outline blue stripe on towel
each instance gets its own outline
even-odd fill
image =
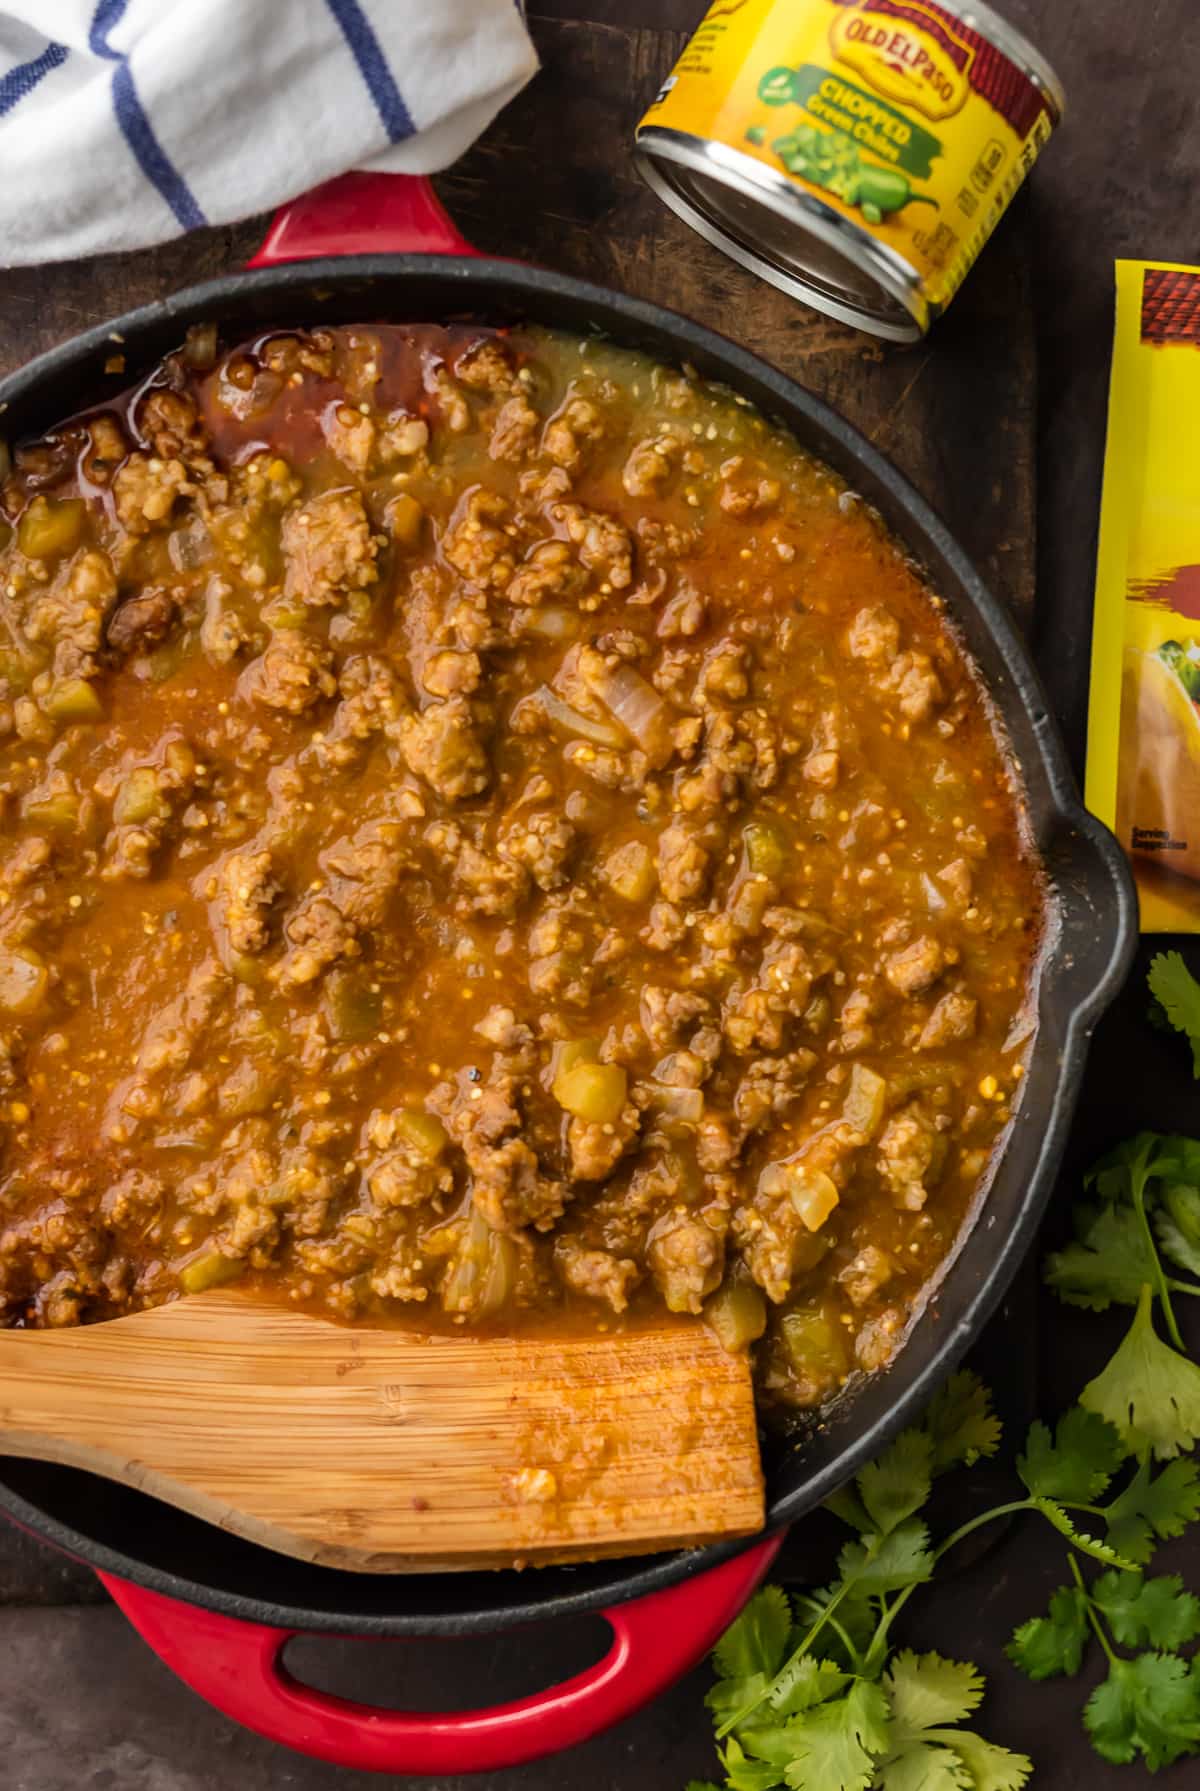
[[[52,41],[37,58],[11,68],[0,79],[0,117],[2,117],[38,85],[45,76],[66,60],[68,52],[65,46]]]
[[[325,0],[344,36],[391,141],[397,144],[413,134],[414,124],[397,86],[373,27],[356,0]]]
[[[99,0],[89,32],[89,44],[93,53],[118,63],[112,75],[112,100],[118,124],[143,173],[167,204],[181,227],[187,229],[203,226],[207,221],[184,179],[165,152],[141,103],[127,58],[108,43],[108,36],[125,14],[128,0]]]
[[[111,48],[107,41],[109,33],[121,20],[127,8],[128,0],[98,0],[89,33],[89,46],[94,54],[113,60],[122,60],[122,53]]]

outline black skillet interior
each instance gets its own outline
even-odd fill
[[[3,430],[11,442],[33,434],[125,387],[179,343],[189,322],[216,319],[228,343],[270,328],[317,322],[428,321],[534,322],[611,339],[726,382],[785,426],[875,505],[926,570],[984,676],[1025,781],[1031,830],[1048,869],[1051,917],[1041,970],[1038,1033],[1021,1104],[983,1206],[895,1365],[846,1399],[817,1432],[793,1446],[768,1448],[769,1521],[773,1527],[800,1517],[871,1456],[919,1406],[979,1333],[1029,1246],[1050,1193],[1077,1093],[1088,1034],[1125,975],[1137,934],[1132,883],[1115,842],[1082,808],[1039,682],[1006,614],[937,519],[895,470],[837,415],[780,374],[710,331],[657,308],[555,273],[504,263],[436,257],[379,256],[306,263],[233,276],[185,291],[54,350],[0,384]],[[739,1544],[586,1566],[485,1574],[359,1575],[305,1565],[240,1540],[147,1497],[72,1469],[14,1460],[0,1470],[0,1507],[38,1534],[96,1565],[173,1596],[280,1626],[366,1634],[463,1633],[590,1609],[668,1585],[733,1553]],[[102,369],[119,341],[128,372],[106,375]]]

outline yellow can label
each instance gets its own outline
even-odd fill
[[[812,194],[899,256],[918,278],[923,296],[935,313],[947,305],[1058,121],[1051,99],[987,37],[933,0],[715,0],[638,129],[663,128],[734,149]]]

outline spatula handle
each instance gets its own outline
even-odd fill
[[[533,1696],[481,1710],[425,1714],[384,1711],[317,1691],[297,1681],[282,1664],[281,1654],[293,1631],[247,1623],[167,1598],[106,1574],[99,1576],[126,1616],[164,1663],[208,1702],[245,1727],[304,1754],[350,1768],[404,1775],[491,1771],[518,1765],[580,1743],[628,1716],[666,1689],[700,1658],[735,1617],[768,1570],[784,1540],[782,1534],[766,1538],[717,1567],[666,1590],[603,1611],[614,1640],[604,1659],[575,1677]]]

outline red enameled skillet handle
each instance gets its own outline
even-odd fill
[[[421,1714],[377,1709],[317,1691],[292,1678],[280,1659],[292,1631],[239,1621],[158,1595],[110,1575],[99,1576],[128,1619],[169,1668],[217,1709],[244,1726],[297,1751],[344,1767],[398,1774],[440,1774],[496,1770],[517,1765],[580,1743],[644,1706],[694,1665],[741,1609],[774,1560],[784,1537],[771,1536],[717,1567],[673,1587],[606,1610],[614,1643],[601,1661],[575,1677],[528,1698],[476,1711]]]
[[[252,269],[307,259],[369,253],[418,253],[472,256],[480,254],[457,230],[438,200],[429,180],[423,177],[355,171],[337,177],[296,198],[276,213],[261,248],[247,264]]]

